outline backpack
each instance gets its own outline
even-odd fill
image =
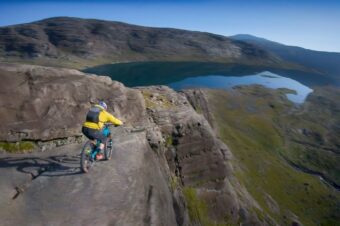
[[[99,123],[99,117],[100,113],[102,110],[101,108],[94,106],[93,108],[92,106],[86,116],[86,121],[89,122],[95,123]]]

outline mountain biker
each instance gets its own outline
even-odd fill
[[[118,119],[108,112],[107,111],[107,106],[105,102],[104,101],[100,101],[99,103],[91,107],[87,114],[86,119],[87,120],[83,123],[82,132],[88,139],[92,140],[96,140],[100,142],[99,146],[91,155],[92,161],[95,157],[98,161],[99,160],[104,158],[102,153],[101,153],[104,148],[106,142],[107,136],[103,130],[104,124],[108,122],[109,122],[115,125],[120,125],[124,124]]]

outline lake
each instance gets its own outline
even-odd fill
[[[297,94],[291,93],[287,94],[288,99],[296,103],[303,103],[308,94],[313,91],[310,87],[314,85],[319,85],[328,84],[331,82],[324,79],[318,74],[309,73],[289,70],[282,70],[271,68],[236,65],[230,65],[218,63],[182,62],[139,62],[135,63],[125,63],[104,65],[84,70],[84,72],[110,76],[113,79],[121,82],[130,87],[156,85],[167,85],[177,90],[188,88],[195,88],[200,87],[224,89],[228,89],[240,85],[247,85],[258,84],[272,89],[283,88],[294,90]]]

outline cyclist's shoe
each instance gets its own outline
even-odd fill
[[[104,155],[102,153],[98,153],[96,156],[96,160],[98,160],[96,161],[104,159]]]

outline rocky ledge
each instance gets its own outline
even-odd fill
[[[1,153],[0,158],[1,181],[0,190],[0,215],[3,225],[82,225],[86,224],[99,225],[197,225],[228,224],[259,225],[276,224],[264,212],[235,177],[232,162],[233,157],[227,146],[218,138],[204,115],[198,114],[192,106],[194,95],[176,92],[165,86],[129,88],[107,77],[85,74],[75,70],[37,66],[0,63],[0,76],[2,81],[0,85],[1,117],[3,122],[0,128]],[[79,153],[83,141],[80,131],[85,114],[91,103],[102,99],[108,103],[109,111],[125,122],[125,126],[113,129],[114,139],[114,160],[97,164],[89,174],[81,174],[79,167]],[[142,128],[137,131],[132,128]],[[13,152],[10,147],[15,147]]]

